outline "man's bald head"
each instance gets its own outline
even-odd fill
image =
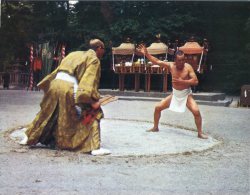
[[[177,50],[175,55],[176,57],[180,57],[184,56],[184,52],[180,50],[178,50],[178,52]]]
[[[175,58],[175,62],[177,69],[181,70],[182,69],[184,68],[185,60],[185,56],[183,51],[179,50],[178,50],[175,55],[176,55]]]
[[[91,39],[89,43],[90,45],[90,49],[93,49],[96,53],[97,56],[100,60],[103,56],[105,51],[105,47],[103,42],[101,40],[97,39],[92,39],[92,41]]]
[[[96,52],[96,49],[100,47],[103,48],[104,48],[104,44],[101,40],[97,39],[91,39],[89,43],[91,49],[95,50]]]

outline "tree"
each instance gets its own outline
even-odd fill
[[[0,57],[2,66],[0,68],[2,71],[4,67],[8,65],[14,60],[18,57],[21,58],[25,56],[26,52],[25,48],[25,44],[30,40],[29,36],[31,33],[29,26],[30,16],[32,11],[32,7],[30,4],[19,2],[10,2],[4,1],[2,4],[2,25],[0,29],[0,37],[4,37],[0,39]]]
[[[246,2],[202,2],[194,1],[192,2],[176,1],[80,1],[75,4],[70,4],[69,1],[26,1],[22,2],[6,1],[2,1],[2,26],[0,29],[0,71],[4,69],[2,64],[9,64],[11,60],[27,57],[27,43],[41,43],[49,41],[51,43],[63,42],[67,44],[68,51],[76,50],[80,48],[87,48],[88,42],[92,37],[99,37],[106,43],[107,47],[118,46],[128,36],[132,39],[134,43],[144,42],[148,45],[154,41],[156,34],[160,33],[163,41],[166,43],[177,39],[183,44],[190,36],[194,36],[198,42],[202,42],[203,38],[207,38],[210,44],[211,48],[208,54],[208,63],[213,65],[214,69],[208,76],[206,80],[206,89],[227,91],[228,92],[237,92],[242,84],[249,83],[249,70],[250,64],[248,55],[250,48],[250,41],[249,37],[250,29],[250,4]],[[111,54],[108,52],[105,58],[107,58],[106,62],[110,61]]]

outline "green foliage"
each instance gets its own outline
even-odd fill
[[[110,27],[110,31],[112,32],[112,37],[115,39],[121,40],[126,36],[134,37],[139,34],[140,30],[140,25],[138,21],[133,19],[125,19],[121,21],[118,21],[115,23]]]
[[[241,85],[250,83],[249,79],[250,65],[249,59],[250,45],[250,15],[249,17],[250,4],[246,2],[204,2],[190,1],[186,2],[182,1],[80,1],[73,5],[66,1],[2,1],[2,9],[0,35],[0,71],[4,69],[4,66],[11,64],[16,58],[27,58],[28,54],[27,44],[32,42],[37,43],[42,43],[45,41],[49,41],[53,43],[60,42],[67,43],[67,52],[87,47],[89,39],[95,37],[99,37],[106,43],[106,47],[117,46],[128,36],[131,37],[134,43],[138,43],[142,41],[148,45],[155,40],[155,35],[160,33],[163,42],[174,42],[175,39],[179,39],[183,44],[190,36],[194,36],[200,43],[203,38],[207,38],[210,44],[210,49],[208,55],[208,65],[213,65],[213,71],[206,74],[204,82],[206,89],[224,91],[234,93],[239,91]],[[105,58],[104,63],[110,63],[110,48],[107,48],[108,54]],[[110,64],[105,64],[106,68]]]
[[[210,89],[211,91],[215,90],[217,91],[221,91],[232,94],[238,94],[240,93],[240,89],[242,85],[250,83],[250,69],[249,67],[250,61],[247,57],[247,53],[236,52],[231,51],[225,52],[227,51],[223,51],[221,52],[211,53],[209,56],[209,62],[211,62],[214,64],[211,64],[213,68],[207,75],[207,77],[204,82],[204,85],[206,89]]]

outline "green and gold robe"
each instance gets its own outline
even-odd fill
[[[40,105],[41,109],[34,120],[28,127],[26,133],[28,137],[27,145],[33,145],[39,143],[48,144],[53,141],[57,148],[77,151],[88,152],[100,148],[100,120],[103,116],[102,110],[98,113],[94,122],[88,125],[83,125],[82,120],[78,118],[76,113],[75,104],[82,105],[87,105],[97,101],[101,98],[98,90],[101,71],[100,62],[96,55],[95,51],[91,50],[87,51],[79,51],[73,52],[64,58],[56,70],[42,80],[38,85],[38,87],[44,90],[44,96]],[[59,79],[55,79],[56,75],[59,71],[65,72],[75,77],[78,82],[78,89],[76,95],[76,99],[74,99],[73,83]]]

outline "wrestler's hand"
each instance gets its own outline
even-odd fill
[[[184,85],[188,87],[190,86],[189,81],[190,80],[185,80],[181,78],[179,78],[173,77],[172,79],[172,83],[175,84],[180,85]]]
[[[99,108],[101,104],[100,103],[99,101],[96,102],[91,104],[92,108],[95,110]]]
[[[144,55],[146,55],[148,52],[146,47],[144,46],[146,45],[140,44],[137,48],[136,50],[139,54]]]

